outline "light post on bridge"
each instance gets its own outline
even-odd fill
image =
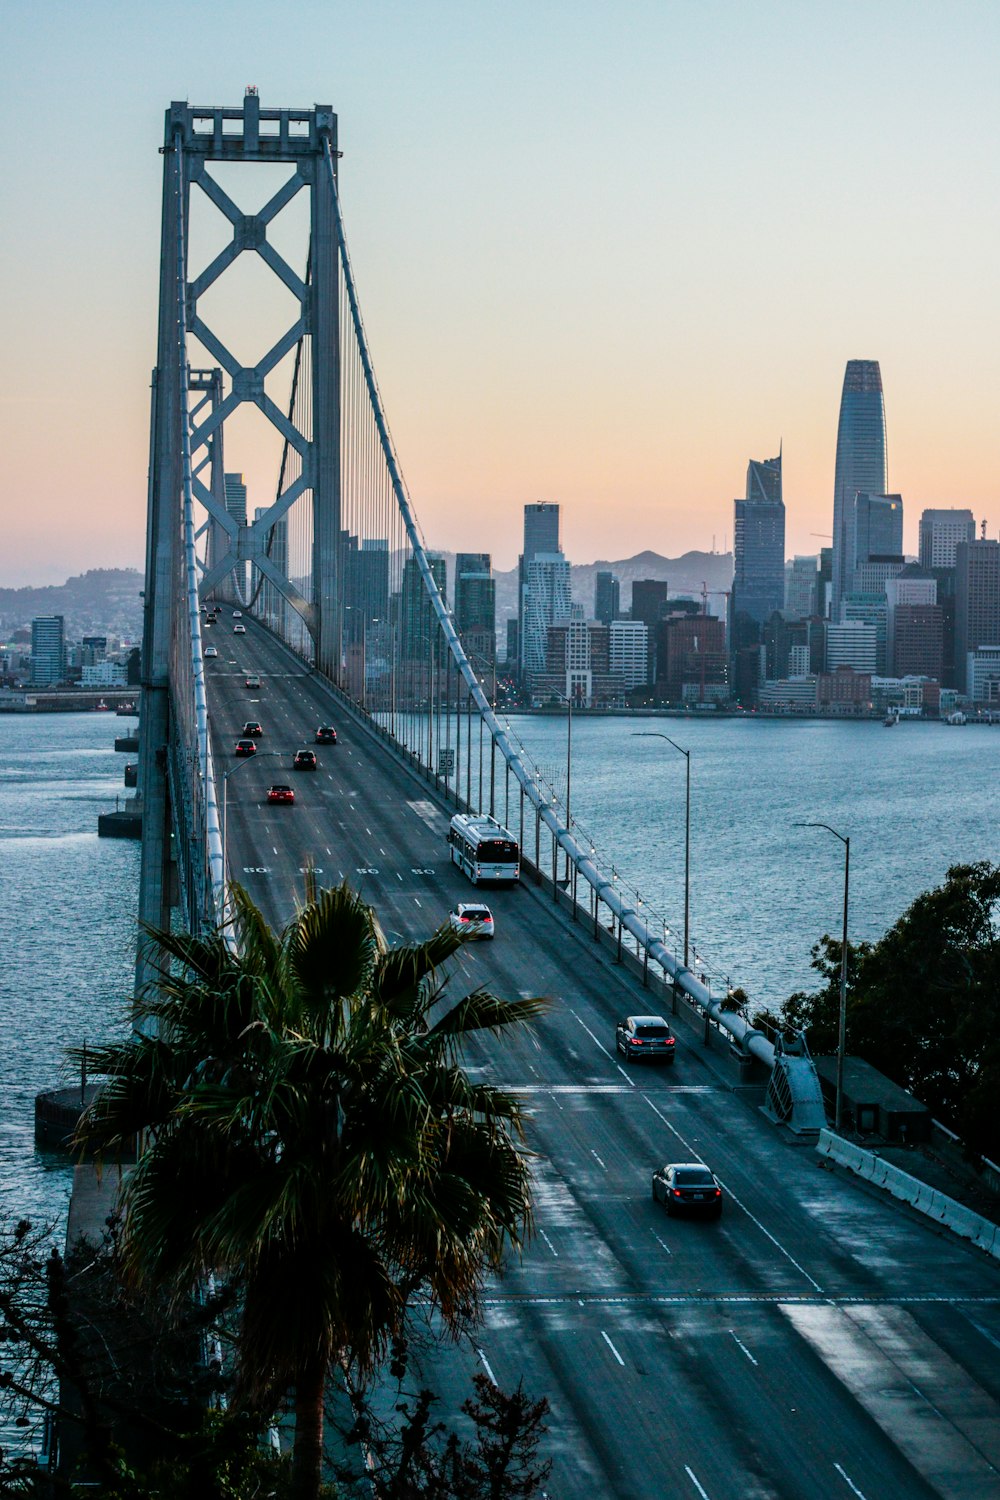
[[[684,749],[663,732],[632,732],[637,737],[656,737],[664,740],[686,758],[685,836],[684,918],[684,966],[686,970],[689,966],[689,922],[690,900],[690,804],[691,774],[691,753],[689,749]]]
[[[846,1036],[846,1010],[850,850],[850,837],[843,835],[825,822],[796,822],[793,826],[819,828],[830,832],[843,843],[845,852],[842,941],[841,955],[835,1109],[835,1128],[839,1133],[842,1127],[843,1103],[843,1082]]]

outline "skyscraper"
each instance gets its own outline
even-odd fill
[[[64,615],[34,617],[31,626],[31,682],[36,685],[46,685],[61,682],[65,675],[66,661]]]
[[[921,514],[919,526],[919,561],[923,568],[953,568],[955,564],[955,548],[960,541],[975,541],[975,521],[972,511],[968,509],[925,509]]]
[[[247,487],[242,473],[228,472],[224,474],[225,507],[228,513],[240,527],[246,527],[248,523]],[[246,597],[247,572],[246,563],[236,565],[232,576],[236,580],[241,596]]]
[[[251,574],[254,589],[260,584],[256,610],[259,617],[280,637],[286,638],[289,606],[286,600],[274,584],[253,567]],[[267,529],[265,540],[266,555],[283,576],[288,577],[288,525],[286,517],[282,517]],[[255,523],[261,521],[267,513],[267,507],[256,507],[254,514]]]
[[[851,509],[855,496],[860,492],[877,495],[885,494],[888,489],[885,414],[881,375],[878,361],[850,360],[847,364],[844,379],[838,429],[834,492],[831,618],[838,619],[841,596],[852,587],[852,566],[848,555]]]
[[[570,565],[563,555],[559,543],[559,505],[553,503],[525,504],[523,553],[519,556],[518,625],[519,670],[522,674],[543,672],[545,666],[547,629],[555,620],[568,617],[571,602]]]
[[[1000,541],[983,539],[957,543],[956,555],[955,683],[959,688],[972,694],[971,679],[972,666],[971,659],[979,648],[1000,647]]]
[[[842,594],[859,588],[858,570],[874,559],[895,557],[903,560],[903,508],[901,495],[874,494],[859,491],[848,505],[848,531],[846,553],[847,563],[843,581]]]
[[[620,616],[620,583],[618,577],[610,571],[597,571],[595,579],[595,599],[594,618],[608,626]]]
[[[734,537],[734,574],[732,598],[733,644],[735,648],[755,644],[760,638],[760,628],[773,612],[783,608],[785,589],[785,511],[782,494],[782,459],[780,454],[775,459],[751,461],[748,467],[745,499],[734,501],[735,518]]]
[[[495,584],[490,554],[458,553],[456,558],[454,598],[455,622],[465,650],[477,672],[492,668],[496,658],[496,632]]]

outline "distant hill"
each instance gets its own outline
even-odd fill
[[[633,583],[638,580],[652,579],[669,582],[671,595],[700,597],[703,582],[710,591],[709,612],[722,614],[723,601],[715,591],[727,590],[731,587],[733,572],[733,554],[691,551],[673,560],[648,550],[629,558],[615,561],[600,560],[587,564],[572,564],[571,583],[574,602],[582,605],[589,618],[593,615],[595,576],[598,571],[611,571],[619,578],[621,585],[621,607],[623,611],[630,609]],[[517,567],[510,570],[496,572],[496,608],[499,633],[504,620],[517,614]],[[455,553],[443,552],[448,569],[448,599],[453,602]]]
[[[5,635],[20,627],[29,627],[33,617],[43,615],[64,615],[66,622],[66,633],[69,639],[78,639],[83,635],[110,632],[134,639],[141,635],[144,577],[137,569],[95,569],[67,580],[65,584],[42,587],[0,588],[0,631]]]

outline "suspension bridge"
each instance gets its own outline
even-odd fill
[[[907,1301],[938,1295],[945,1315],[984,1289],[977,1263],[919,1226],[893,1224],[894,1250],[879,1268],[869,1254],[894,1211],[823,1174],[787,1141],[808,1140],[825,1121],[814,1066],[793,1038],[776,1048],[672,945],[667,925],[627,884],[627,846],[605,857],[569,816],[567,799],[533,766],[462,644],[447,598],[445,559],[426,547],[394,447],[363,322],[341,206],[337,117],[331,108],[267,109],[253,89],[235,108],[171,103],[165,119],[158,343],[152,397],[139,777],[143,824],[139,918],[157,928],[179,917],[195,932],[225,919],[227,882],[238,877],[277,923],[288,915],[306,869],[357,885],[403,938],[427,932],[467,890],[446,859],[445,831],[454,810],[491,813],[519,838],[525,881],[493,902],[499,934],[487,953],[462,950],[466,979],[555,998],[545,1036],[506,1061],[535,1107],[540,1245],[496,1290],[474,1363],[552,1399],[561,1495],[844,1496],[944,1493],[904,1414],[876,1409],[850,1361],[864,1343],[895,1346],[902,1366],[945,1355],[928,1320],[915,1324]],[[726,1175],[739,1235],[673,1239],[649,1207],[649,1166],[704,1155]],[[617,1016],[671,1006],[692,1033],[669,1080],[637,1081],[612,1055]],[[265,805],[264,787],[322,722],[341,729],[292,810]],[[997,1473],[957,1416],[974,1378],[965,1369],[934,1417],[970,1474]],[[273,462],[274,490],[251,517],[231,478],[267,452]],[[231,757],[242,720],[260,720],[265,734],[246,766]],[[739,1082],[755,1076],[765,1082],[767,1121],[739,1096]],[[270,288],[249,304],[240,271],[251,258]],[[883,1325],[840,1308],[871,1295]],[[153,954],[139,938],[137,985],[151,978]],[[498,1063],[485,1051],[476,1063],[487,1075]],[[211,628],[202,606],[222,606]]]

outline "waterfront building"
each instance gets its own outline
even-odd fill
[[[597,571],[595,578],[595,603],[594,616],[600,622],[608,626],[620,616],[620,581],[612,571]]]
[[[827,627],[826,676],[835,674],[839,668],[849,668],[859,673],[874,674],[877,670],[879,647],[878,631],[875,624],[859,620],[852,620],[841,623],[830,623]]]
[[[819,558],[814,556],[796,556],[787,564],[784,611],[787,618],[803,620],[818,613]]]
[[[922,568],[955,568],[955,548],[961,541],[971,542],[975,540],[975,519],[970,509],[931,509],[922,511],[919,524],[919,560]]]
[[[817,704],[817,676],[806,673],[795,673],[786,678],[767,679],[758,687],[757,702],[761,709],[772,711],[810,711],[815,709]]]
[[[126,667],[120,663],[104,660],[99,662],[82,666],[80,681],[83,688],[109,688],[124,687],[128,681]]]
[[[937,580],[917,563],[908,563],[898,575],[886,581],[885,590],[887,609],[887,671],[900,671],[894,664],[897,610],[903,606],[937,606]],[[942,663],[938,662],[938,672]]]
[[[649,631],[645,623],[633,620],[612,620],[609,625],[609,668],[612,676],[621,681],[627,691],[648,682],[648,653]]]
[[[571,576],[569,563],[563,555],[559,542],[559,505],[552,503],[525,504],[523,546],[518,565],[518,668],[522,676],[543,671],[546,653],[546,634],[548,627],[558,619],[569,616],[571,600]]]
[[[63,682],[66,672],[65,620],[63,615],[34,617],[31,626],[31,682],[35,687]]]
[[[542,703],[551,698],[571,698],[575,707],[614,706],[624,701],[624,687],[620,680],[613,677],[610,668],[610,627],[584,618],[581,610],[575,610],[572,615],[548,626],[546,633],[546,651],[543,671],[532,674],[530,681],[531,698],[534,703]]]
[[[734,500],[734,574],[731,600],[734,649],[753,644],[759,639],[764,622],[784,605],[785,509],[782,496],[782,461],[780,453],[775,459],[751,461],[748,467],[745,499]]]
[[[993,646],[984,646],[968,653],[966,661],[966,691],[969,698],[975,703],[989,706],[995,709],[1000,703],[1000,644]]]
[[[833,670],[819,674],[817,681],[817,704],[820,709],[830,712],[852,715],[870,711],[872,704],[872,673],[843,664]],[[846,629],[849,627],[830,627],[836,629]]]
[[[108,655],[108,638],[105,634],[98,636],[84,636],[81,641],[79,652],[79,665],[83,668],[100,664],[106,660]]]
[[[848,514],[847,565],[843,588],[843,592],[858,588],[858,570],[876,558],[903,557],[903,503],[900,495],[858,493],[850,504]]]
[[[656,696],[660,701],[675,702],[721,701],[728,695],[728,678],[725,622],[714,616],[703,614],[676,614],[661,623],[658,634]]]
[[[971,695],[971,680],[969,676],[969,656],[984,647],[1000,647],[1000,541],[983,539],[959,542],[956,546],[955,611],[956,685]]]
[[[486,553],[459,553],[456,557],[455,580],[455,622],[465,650],[476,671],[492,671],[496,660],[496,622],[495,589],[491,555]]]
[[[847,364],[843,384],[838,429],[834,488],[831,599],[831,616],[838,620],[840,599],[851,588],[849,542],[851,508],[856,494],[884,495],[888,490],[886,431],[883,390],[879,363],[873,360],[850,360]]]

